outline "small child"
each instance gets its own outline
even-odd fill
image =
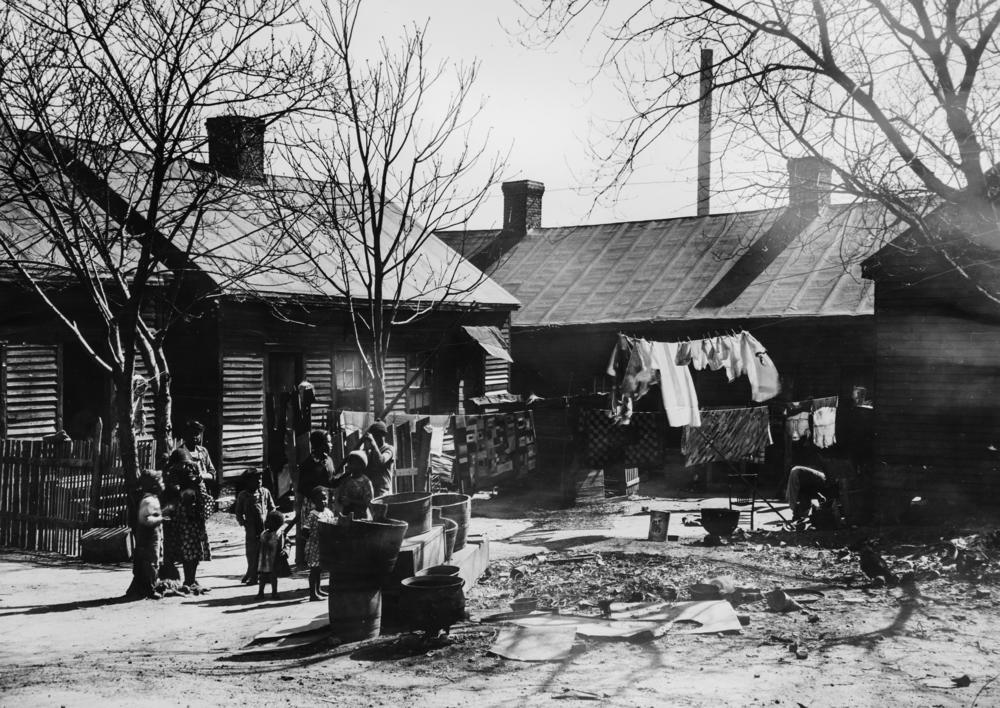
[[[163,596],[156,588],[159,569],[163,559],[163,515],[159,496],[164,490],[161,476],[156,471],[146,470],[140,474],[138,485],[142,497],[137,508],[137,523],[134,534],[135,544],[133,555],[135,567],[133,584],[128,594],[141,597],[158,599]]]
[[[309,513],[303,525],[302,531],[305,539],[305,559],[309,569],[309,591],[310,601],[318,601],[327,595],[320,589],[322,570],[320,563],[319,540],[319,523],[335,523],[336,518],[333,512],[328,506],[327,489],[322,486],[317,486],[310,492],[310,499],[314,508]]]
[[[244,489],[237,496],[234,512],[237,522],[245,529],[245,551],[247,562],[247,571],[241,580],[242,584],[255,585],[258,581],[258,566],[261,534],[264,529],[266,515],[277,508],[270,491],[262,486],[262,476],[259,470],[252,467],[246,469],[242,475]]]
[[[371,519],[369,506],[374,496],[372,484],[365,474],[367,467],[367,455],[362,451],[356,450],[349,453],[345,462],[346,472],[337,488],[336,507],[339,515],[356,519]]]
[[[265,585],[270,582],[272,589],[272,599],[278,599],[277,585],[278,575],[279,557],[285,546],[284,516],[277,509],[268,513],[264,522],[264,532],[260,535],[258,568],[259,598],[264,596]]]

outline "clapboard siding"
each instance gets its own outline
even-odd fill
[[[241,468],[260,465],[264,455],[264,358],[262,352],[248,351],[224,351],[222,359],[222,464],[224,472],[230,474]]]
[[[407,363],[405,355],[391,354],[386,356],[385,369],[385,400],[387,405],[404,387],[407,380]],[[407,412],[407,397],[404,393],[395,404],[391,407],[390,412],[398,412],[403,413]],[[370,412],[374,412],[374,400],[370,397]]]
[[[510,389],[510,364],[502,359],[484,355],[484,389],[486,393],[505,392]],[[509,349],[510,343],[510,331],[509,326],[505,324],[500,330]]]
[[[61,388],[59,378],[59,346],[53,345],[9,344],[4,347],[5,410],[6,436],[10,438],[38,438],[55,432],[60,424]]]
[[[917,464],[951,469],[972,468],[995,460],[997,454],[989,448],[1000,445],[1000,346],[1000,320],[956,308],[946,289],[936,292],[928,287],[892,288],[879,286],[876,296],[878,404],[876,408],[877,448],[880,459],[890,464]]]
[[[305,358],[305,377],[314,387],[317,407],[324,409],[332,407],[334,396],[334,389],[332,355],[330,350],[315,349],[308,352]]]

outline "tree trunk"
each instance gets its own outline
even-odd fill
[[[375,374],[373,377],[373,409],[377,417],[384,418],[386,414],[385,406],[386,402],[385,398],[384,367],[375,366]]]
[[[118,444],[118,452],[124,478],[126,493],[126,505],[128,524],[133,529],[133,534],[137,534],[139,494],[139,465],[135,431],[133,427],[133,401],[131,381],[117,381],[114,397],[114,406],[116,417],[116,433]],[[133,553],[133,573],[131,582],[125,593],[126,597],[139,598],[146,594],[143,590],[143,575],[139,565],[139,555]],[[108,455],[105,460],[105,465],[114,465],[116,461]]]
[[[173,441],[171,420],[172,412],[171,376],[164,366],[161,366],[161,376],[153,383],[153,436],[156,448],[155,468],[164,469],[171,450]]]

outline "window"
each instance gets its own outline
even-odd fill
[[[407,409],[409,413],[430,413],[432,404],[433,371],[430,358],[425,354],[407,354],[407,380],[411,382],[407,392]]]
[[[360,354],[356,352],[347,351],[334,354],[334,371],[336,390],[336,408],[344,410],[353,410],[362,411],[367,410],[367,388],[364,363]]]

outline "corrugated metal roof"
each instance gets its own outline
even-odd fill
[[[875,204],[826,206],[816,218],[797,229],[785,248],[725,306],[703,306],[702,301],[752,244],[762,239],[782,216],[784,209],[588,226],[532,229],[506,256],[491,275],[522,302],[522,308],[513,315],[513,326],[547,326],[703,319],[743,319],[764,317],[870,315],[874,310],[872,283],[862,280],[859,263],[885,239],[884,211]]]
[[[316,223],[325,213],[295,215],[295,224],[278,219],[274,186],[294,195],[296,190],[305,195],[306,179],[271,177],[267,187],[221,178],[211,193],[192,243],[190,262],[211,280],[221,292],[232,295],[303,295],[336,299],[366,299],[368,273],[350,263],[365,263],[364,240],[355,234],[334,242]],[[509,292],[432,234],[421,234],[419,228],[408,229],[401,243],[412,237],[415,255],[405,263],[389,262],[383,289],[384,297],[411,303],[443,301],[449,305],[515,307],[520,303]],[[7,230],[18,234],[15,242],[23,257],[38,259],[40,273],[44,263],[52,264],[54,255],[25,210],[8,203],[0,216]],[[164,190],[163,223],[173,224],[171,213],[183,215],[195,189],[204,189],[204,171],[189,163],[176,164]],[[149,156],[128,152],[107,180],[108,186],[122,196],[145,192],[136,185],[143,185]],[[393,240],[403,217],[397,209],[389,208],[383,226],[383,240]],[[181,228],[169,246],[179,254],[185,250],[189,232]],[[122,271],[128,271],[134,253],[120,253]],[[132,204],[125,202],[134,214],[144,214],[145,203]],[[59,263],[47,270],[59,271]]]

